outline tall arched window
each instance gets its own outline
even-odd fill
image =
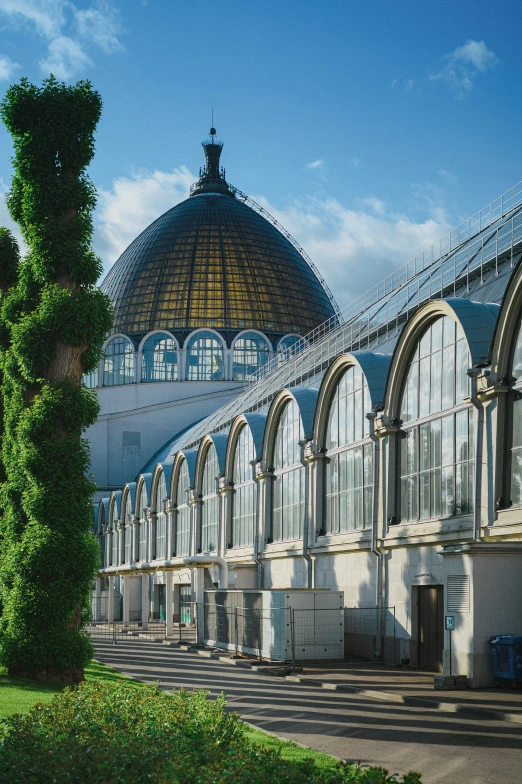
[[[300,461],[300,447],[298,442],[304,438],[303,428],[298,406],[295,400],[290,400],[285,406],[280,416],[275,440],[273,461],[275,476],[273,487],[272,522],[272,538],[276,541],[283,541],[301,538],[304,509],[304,483],[305,479],[304,468]]]
[[[188,496],[190,485],[189,473],[186,460],[183,460],[179,473],[176,497],[176,543],[173,555],[180,556],[188,555],[190,550],[191,509],[188,503],[189,499]]]
[[[106,557],[105,513],[103,503],[100,503],[99,511],[95,525],[94,532],[100,548],[100,559],[101,567],[104,568],[107,566]]]
[[[139,526],[138,533],[138,551],[135,561],[147,561],[147,544],[148,538],[147,536],[148,520],[146,516],[147,498],[147,494],[145,484],[143,484],[138,497],[137,516],[139,522],[136,524]]]
[[[132,549],[132,528],[131,524],[132,514],[132,508],[130,496],[130,493],[127,493],[123,510],[122,511],[122,523],[124,526],[122,533],[124,532],[124,562],[127,564],[131,563]]]
[[[257,485],[253,479],[252,464],[255,458],[254,444],[250,428],[246,424],[241,430],[237,441],[234,456],[233,481],[234,487],[232,515],[232,522],[231,541],[232,547],[248,546],[253,544],[256,505],[256,497]]]
[[[358,366],[352,366],[343,373],[336,387],[330,406],[326,438],[327,453],[329,460],[326,466],[326,491],[325,532],[331,534],[361,529],[371,524],[372,513],[373,461],[373,444],[369,441],[364,442],[367,429],[365,414],[371,410],[371,406],[366,379]]]
[[[142,383],[151,382],[174,381],[178,379],[178,362],[177,345],[174,339],[170,335],[163,333],[151,335],[145,342],[142,351],[142,358],[141,379]]]
[[[233,360],[233,380],[243,380],[268,362],[270,354],[268,341],[260,335],[253,332],[241,334],[234,343]]]
[[[196,381],[224,380],[224,351],[222,343],[214,333],[203,331],[195,334],[190,338],[187,344],[186,365],[187,363],[186,376],[187,380]]]
[[[400,521],[412,521],[471,513],[473,507],[473,410],[463,400],[469,393],[469,380],[466,371],[470,364],[468,346],[461,328],[450,317],[440,317],[429,326],[418,340],[410,361],[403,391],[400,417],[403,423],[401,450]]]
[[[206,454],[202,480],[202,497],[201,548],[202,552],[212,552],[217,550],[217,545],[219,514],[219,497],[217,491],[217,479],[219,472],[218,460],[215,447],[212,443]]]
[[[162,472],[159,479],[156,494],[155,548],[154,557],[157,559],[165,559],[167,555],[167,516],[165,508],[165,504],[167,497],[167,490],[164,472]]]
[[[514,343],[511,374],[513,381],[512,425],[511,430],[510,478],[510,501],[512,505],[518,506],[522,505],[522,322]]]
[[[134,347],[129,339],[122,337],[116,337],[108,343],[104,350],[103,373],[103,386],[109,386],[130,384],[135,382],[134,359]]]

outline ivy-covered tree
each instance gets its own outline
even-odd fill
[[[91,460],[83,431],[96,420],[98,406],[93,394],[81,386],[82,375],[94,369],[99,361],[99,347],[112,322],[109,300],[96,286],[102,263],[90,248],[95,190],[85,171],[94,154],[94,132],[101,113],[101,98],[88,81],[69,86],[50,77],[39,88],[25,80],[9,88],[1,105],[1,116],[14,141],[14,175],[8,199],[9,213],[19,225],[29,252],[20,263],[4,252],[0,237],[0,288],[3,292],[0,319],[3,419],[2,456],[4,479],[0,492],[0,591],[2,610],[0,625],[0,659],[10,673],[65,683],[80,681],[92,651],[84,629],[88,595],[98,562],[97,546],[92,535],[92,497],[94,486],[87,477]]]

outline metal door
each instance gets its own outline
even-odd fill
[[[418,662],[420,666],[429,671],[436,672],[442,672],[443,634],[443,586],[418,586]]]

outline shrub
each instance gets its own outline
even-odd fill
[[[397,781],[383,770],[340,763],[329,770],[319,770],[312,759],[292,761],[282,759],[278,752],[251,745],[244,736],[244,726],[236,713],[226,712],[224,696],[213,702],[204,691],[191,693],[181,690],[169,695],[152,686],[137,689],[132,683],[107,684],[83,683],[78,687],[65,690],[46,705],[38,704],[25,716],[17,715],[5,720],[3,742],[0,746],[0,767],[3,784],[140,784],[145,781],[160,784],[294,784],[384,784]],[[421,784],[417,774],[410,774],[403,779],[404,784]]]

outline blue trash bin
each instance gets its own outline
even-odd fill
[[[494,677],[500,680],[522,681],[522,635],[501,635],[490,638],[490,642],[492,654],[493,671]]]

